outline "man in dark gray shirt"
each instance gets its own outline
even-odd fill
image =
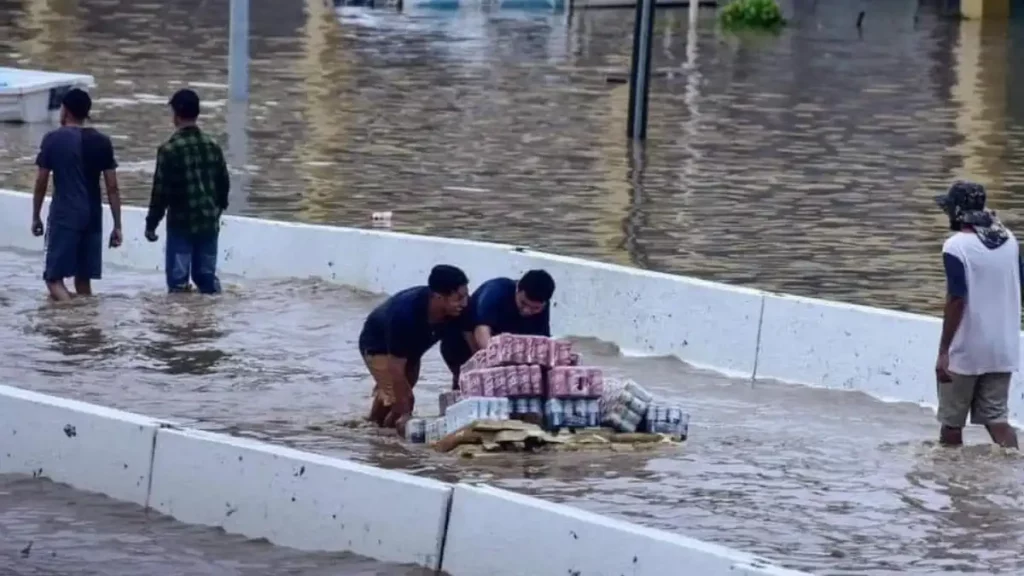
[[[37,237],[46,234],[45,245],[46,249],[44,277],[51,297],[59,302],[69,300],[72,296],[63,283],[65,278],[74,277],[76,295],[92,295],[91,280],[101,279],[103,239],[102,201],[99,181],[102,174],[106,188],[114,225],[109,241],[109,247],[119,247],[122,241],[120,199],[116,175],[116,164],[112,143],[107,136],[94,129],[83,127],[91,109],[91,98],[84,90],[72,89],[63,97],[60,115],[61,127],[46,134],[42,141],[36,161],[38,171],[34,193],[32,232]],[[53,178],[54,190],[45,229],[41,218],[41,211],[51,174]]]

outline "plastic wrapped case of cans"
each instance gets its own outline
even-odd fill
[[[543,367],[568,366],[573,360],[571,342],[540,336],[531,336],[507,334],[501,334],[490,339],[487,347],[479,351],[461,367],[465,371],[509,365],[534,365]]]
[[[423,443],[427,441],[427,420],[422,418],[412,418],[407,421],[405,432],[405,437],[408,442],[413,443]]]
[[[447,408],[453,405],[463,398],[460,391],[456,390],[447,390],[440,393],[438,401],[439,403],[439,413],[442,417],[446,414]]]
[[[513,419],[521,420],[541,425],[544,420],[544,399],[539,396],[534,397],[522,397],[510,399],[511,415]]]
[[[543,394],[543,374],[540,366],[530,365],[519,365],[515,366],[502,366],[491,368],[479,368],[460,372],[459,381],[460,389],[464,396],[499,397],[538,396]]]
[[[612,428],[620,432],[636,432],[647,415],[649,406],[653,401],[651,394],[631,380],[620,381],[608,380],[605,385],[604,393],[600,400],[601,424]]]
[[[552,398],[598,398],[602,396],[604,383],[603,372],[598,368],[573,366],[551,368],[548,372],[548,396]]]
[[[584,399],[580,398],[574,399],[549,398],[544,402],[546,427],[550,430],[557,430],[563,428],[580,428],[597,427],[600,423],[600,414],[599,403],[597,399]]]
[[[447,433],[454,432],[478,420],[509,420],[511,415],[511,406],[508,398],[476,397],[467,397],[448,407],[445,416]]]
[[[688,434],[689,414],[685,412],[681,406],[658,402],[653,402],[648,405],[647,412],[641,427],[644,432],[670,435],[685,440]]]
[[[433,443],[438,441],[442,438],[447,435],[447,429],[446,418],[442,417],[427,420],[425,428],[425,439],[426,443]]]

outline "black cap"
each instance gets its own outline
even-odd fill
[[[975,182],[965,181],[956,181],[950,187],[945,194],[935,197],[935,201],[943,211],[952,216],[957,216],[963,213],[981,211],[985,209],[986,199],[986,192],[984,186]]]
[[[169,101],[168,104],[179,118],[190,120],[198,118],[200,111],[200,99],[197,93],[190,89],[181,89],[174,94]]]
[[[84,120],[88,118],[91,110],[92,101],[88,93],[81,89],[77,88],[73,88],[66,93],[62,99],[62,104],[66,109],[69,114],[79,120]]]

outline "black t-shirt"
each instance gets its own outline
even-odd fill
[[[460,319],[452,319],[440,324],[429,324],[428,317],[430,291],[427,286],[419,286],[400,291],[389,298],[370,313],[365,322],[359,338],[359,348],[363,355],[376,355],[385,354],[410,360],[417,360],[448,332],[459,333]]]
[[[90,210],[89,231],[98,233],[102,231],[103,215],[101,180],[103,171],[116,169],[117,165],[111,140],[104,134],[92,128],[82,128],[83,169]]]
[[[522,317],[516,304],[517,281],[507,278],[495,278],[480,285],[471,296],[460,327],[468,332],[480,325],[489,326],[492,336],[505,333],[525,335],[550,336],[550,306],[546,306],[542,313],[528,317]],[[471,353],[462,333],[456,330],[449,330],[444,335],[442,353],[450,367],[459,366],[469,359]]]

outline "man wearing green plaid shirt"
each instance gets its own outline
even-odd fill
[[[228,170],[221,147],[200,130],[197,124],[200,108],[200,98],[193,90],[183,89],[174,94],[169,103],[173,111],[173,122],[177,130],[158,150],[149,210],[146,220],[146,238],[153,243],[157,240],[156,229],[166,212],[166,281],[170,292],[188,292],[190,276],[200,294],[215,294],[222,291],[216,273],[220,216],[227,209],[230,182]]]

